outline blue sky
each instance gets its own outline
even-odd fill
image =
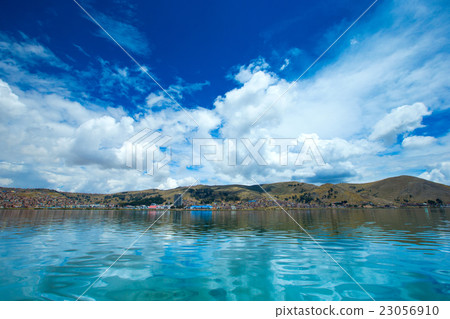
[[[79,1],[83,6],[142,64],[149,67],[161,83],[167,86],[183,81],[187,83],[209,83],[193,96],[186,96],[187,101],[183,105],[187,108],[199,106],[211,108],[215,98],[234,87],[234,83],[225,77],[237,66],[248,64],[251,60],[261,56],[276,67],[282,66],[285,59],[297,53],[298,57],[283,74],[287,79],[295,79],[326,47],[335,34],[329,34],[330,28],[338,25],[338,31],[344,31],[349,23],[366,9],[370,2],[341,1],[330,8],[331,2],[289,1],[279,3],[272,1],[253,2],[231,1],[160,1],[137,1],[132,4],[128,1]],[[4,33],[19,38],[25,35],[44,45],[76,72],[82,73],[93,67],[100,73],[103,65],[134,68],[132,61],[81,11],[73,1],[43,1],[38,4],[31,1],[11,1],[5,3],[0,26]],[[146,89],[131,103],[129,93],[136,94],[140,92],[115,92],[106,96],[91,87],[100,86],[97,73],[93,79],[81,75],[77,84],[100,102],[122,105],[133,113],[138,103],[142,104],[149,90],[157,88],[144,76],[137,71],[136,78],[142,77],[141,85]],[[332,53],[324,59],[333,57]]]
[[[107,192],[157,187],[164,188],[189,185],[197,179],[202,183],[213,184],[268,182],[296,180],[314,183],[333,182],[363,182],[403,174],[418,176],[446,184],[450,184],[449,131],[449,24],[448,3],[444,1],[378,1],[298,82],[294,82],[374,1],[162,1],[78,1],[82,6],[155,78],[184,109],[180,109],[86,14],[74,1],[3,1],[0,12],[0,145],[0,186],[17,187],[47,187],[70,191]],[[260,150],[268,165],[255,162],[232,166],[224,161],[208,161],[199,166],[192,165],[192,139],[218,138],[251,140],[281,138],[298,140],[298,146],[289,148],[288,158],[294,158],[305,139],[313,140],[326,164],[320,166],[313,160],[303,165],[280,165],[278,149],[268,142]],[[171,137],[171,162],[151,176],[123,166],[124,141],[145,127]],[[238,142],[238,150],[245,159],[245,146]],[[250,124],[270,106],[255,126]]]

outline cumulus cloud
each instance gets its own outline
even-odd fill
[[[11,180],[21,187],[48,187],[68,191],[111,192],[159,187],[164,188],[195,182],[194,176],[186,176],[186,172],[182,171],[192,160],[189,154],[190,146],[186,133],[210,137],[208,131],[216,128],[220,122],[214,113],[205,109],[193,109],[188,111],[205,125],[198,129],[194,122],[179,109],[164,108],[155,112],[149,108],[134,120],[119,108],[100,108],[92,105],[87,106],[55,94],[43,94],[33,91],[24,92],[16,88],[14,93],[8,83],[0,80],[0,131],[2,135],[0,147],[3,151],[0,158],[0,176],[5,184]],[[153,177],[125,166],[124,154],[124,142],[143,128],[149,128],[160,131],[165,135],[173,137],[171,146],[174,150],[174,160],[170,166],[162,167]]]
[[[431,136],[410,136],[405,138],[402,142],[402,146],[408,148],[419,148],[431,145],[437,141],[437,139]]]
[[[395,142],[398,135],[404,133],[413,131],[418,128],[423,127],[421,123],[424,116],[430,115],[431,111],[422,103],[415,103],[412,105],[405,105],[394,109],[388,114],[375,124],[373,131],[369,138],[372,140],[383,139],[386,143],[391,144]],[[407,141],[407,144],[415,139]],[[414,140],[418,141],[418,138]]]
[[[433,168],[432,169],[421,174],[419,177],[432,181],[446,184],[450,184],[450,162],[443,162],[438,164]]]
[[[5,122],[11,117],[17,117],[24,113],[25,105],[19,101],[19,99],[17,95],[13,93],[8,84],[0,79],[0,120]]]
[[[445,24],[439,24],[422,12],[404,11],[403,5],[396,3],[400,11],[391,11],[396,23],[394,27],[377,33],[361,30],[357,44],[343,49],[338,56],[296,83],[282,77],[262,57],[236,67],[228,77],[234,81],[235,87],[217,97],[212,108],[194,108],[183,111],[161,92],[141,87],[146,97],[145,104],[130,116],[123,108],[107,108],[79,101],[59,92],[20,89],[11,78],[0,80],[0,149],[0,178],[12,186],[45,187],[74,191],[109,192],[157,187],[168,188],[190,184],[198,177],[202,183],[216,184],[229,183],[253,184],[253,177],[259,182],[271,182],[294,179],[313,183],[351,181],[365,181],[417,171],[427,162],[431,166],[420,177],[449,183],[448,154],[450,137],[418,136],[415,130],[423,126],[421,121],[434,110],[445,107],[449,97],[447,88],[450,60],[443,49],[445,41],[440,40],[448,29]],[[172,161],[152,176],[124,167],[124,141],[145,127],[171,137]],[[226,156],[223,161],[207,161],[198,166],[193,165],[192,139],[208,139],[215,137],[236,140],[237,161],[230,165]],[[126,95],[134,70],[104,62],[104,68],[105,92],[117,85]],[[310,159],[297,166],[295,162],[307,140],[313,140],[323,160],[321,164]],[[179,81],[167,89],[178,99],[203,87],[208,82],[190,85]],[[274,139],[288,139],[293,142],[287,148],[287,165],[281,165],[280,146],[269,142]],[[254,146],[261,142],[262,147],[257,149],[266,164],[261,165],[252,156],[247,162],[249,142]],[[146,50],[132,45],[140,39],[134,39],[129,46],[130,50],[142,53]],[[394,143],[400,134],[404,136],[401,145]],[[412,15],[416,20],[412,23],[407,21]],[[293,53],[289,58],[292,64],[295,58]],[[200,123],[199,128],[190,116]],[[427,154],[420,150],[427,146]]]

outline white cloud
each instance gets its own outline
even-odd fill
[[[264,182],[292,178],[312,180],[326,180],[326,173],[332,178],[332,171],[344,179],[359,180],[376,179],[415,170],[423,164],[423,154],[408,152],[397,155],[383,155],[397,150],[388,148],[398,135],[409,133],[422,126],[422,118],[431,114],[432,110],[444,107],[449,95],[445,91],[447,81],[445,74],[450,71],[450,64],[444,56],[441,38],[445,27],[421,28],[429,22],[427,15],[413,14],[417,20],[415,24],[398,22],[397,27],[391,32],[387,31],[373,34],[360,32],[357,45],[343,52],[336,61],[324,67],[310,77],[306,77],[278,99],[292,84],[271,71],[266,62],[261,59],[240,67],[234,78],[240,85],[216,99],[214,110],[223,121],[219,132],[222,137],[247,137],[255,139],[266,137],[297,137],[303,134],[314,134],[329,169],[262,166],[255,165],[230,169],[219,165],[209,167],[211,174],[232,174],[235,180],[247,179],[252,176],[259,176]],[[433,137],[423,138],[407,138],[404,143],[405,148],[412,149],[420,143],[431,145]],[[254,125],[250,124],[270,106],[269,111]],[[410,18],[402,12],[402,17],[397,16],[397,21]],[[429,50],[433,42],[433,52],[440,52],[430,55]],[[433,149],[442,154],[439,146]],[[269,158],[274,153],[267,149]],[[417,34],[414,38],[406,35]],[[373,166],[381,166],[374,171]],[[403,9],[412,12],[411,8]],[[442,101],[437,101],[437,95]]]
[[[71,69],[68,65],[62,61],[50,50],[39,43],[35,40],[29,38],[22,33],[23,40],[18,41],[0,32],[0,55],[3,60],[17,61],[18,60],[34,65],[39,64],[46,63],[52,66],[67,70]]]
[[[280,71],[282,71],[290,64],[290,60],[286,58],[284,61],[284,64],[280,67]]]
[[[13,182],[13,180],[9,178],[1,178],[0,176],[0,186],[6,187],[7,186],[11,185]]]
[[[162,93],[141,88],[147,95],[146,105],[131,117],[121,108],[105,108],[78,102],[58,92],[52,94],[37,90],[20,90],[8,80],[0,80],[0,150],[0,176],[16,185],[43,186],[73,191],[110,192],[158,187],[167,188],[191,184],[196,176],[204,183],[253,183],[252,178],[262,183],[294,179],[311,182],[367,181],[421,169],[426,162],[431,166],[420,176],[449,183],[448,157],[449,137],[415,136],[413,131],[422,126],[422,119],[433,111],[445,107],[450,97],[447,89],[450,60],[444,50],[446,25],[437,23],[433,28],[423,28],[437,18],[418,14],[414,23],[402,23],[404,11],[400,11],[395,18],[398,23],[395,28],[376,33],[360,31],[357,44],[344,51],[335,59],[310,73],[279,99],[292,83],[270,69],[270,65],[262,57],[238,68],[231,77],[238,85],[217,98],[212,109],[197,108],[186,110],[201,126],[196,126],[189,116]],[[253,143],[262,138],[294,138],[300,142],[297,146],[289,148],[289,165],[279,165],[279,149],[266,143],[260,151],[268,165],[257,165],[253,160],[247,165],[230,166],[226,161],[208,162],[201,167],[192,167],[192,138],[211,138],[216,135],[225,138],[249,138]],[[152,176],[124,167],[122,158],[124,151],[123,142],[144,128],[149,128],[171,137],[172,162]],[[135,75],[133,70],[103,61],[104,91],[115,87],[127,94],[127,89]],[[326,164],[319,167],[310,161],[299,167],[293,164],[305,138],[313,138]],[[179,100],[208,83],[190,84],[179,81],[167,89]],[[237,147],[239,164],[247,154],[244,145],[240,142]],[[401,134],[405,136],[401,145],[388,145]],[[268,110],[254,126],[250,124],[270,106]],[[35,79],[53,84],[52,80],[41,76]],[[44,55],[37,48],[29,54]],[[295,63],[295,51],[288,60]],[[0,70],[8,66],[0,63]],[[133,48],[140,53],[143,48]]]
[[[0,173],[1,171],[5,171],[14,172],[23,171],[24,168],[22,164],[18,163],[12,163],[4,162],[0,162]]]
[[[236,80],[239,83],[243,84],[247,82],[252,78],[253,74],[262,71],[266,70],[270,67],[269,66],[264,59],[260,58],[251,63],[247,66],[241,66],[236,74],[231,74],[230,73],[229,78]]]
[[[25,108],[24,104],[20,102],[18,96],[12,92],[8,84],[0,79],[0,121],[5,122],[11,117],[17,117],[24,113]]]
[[[432,181],[449,185],[450,183],[450,162],[444,162],[437,164],[434,168],[419,175],[419,177]]]
[[[409,136],[411,137],[407,137],[402,141],[402,145],[403,147],[412,148],[419,148],[431,145],[437,141],[437,139],[431,136]]]
[[[398,135],[404,133],[413,131],[418,128],[423,127],[421,124],[423,117],[432,113],[423,103],[416,103],[412,105],[406,105],[396,108],[375,124],[373,131],[369,138],[372,140],[381,139],[390,144],[394,143]]]
[[[16,181],[27,187],[45,186],[67,191],[75,191],[108,192],[159,187],[164,188],[193,182],[194,178],[185,172],[185,165],[191,162],[189,141],[186,137],[194,135],[210,137],[208,132],[219,125],[220,121],[213,112],[203,109],[188,110],[195,118],[203,124],[200,128],[179,108],[166,108],[154,112],[150,109],[134,119],[126,115],[122,109],[114,108],[105,109],[92,106],[88,107],[55,94],[43,94],[33,91],[24,92],[17,89],[13,91],[7,83],[0,80],[0,107],[3,123],[0,127],[1,132],[0,147],[3,151],[0,157],[0,176]],[[124,142],[135,133],[147,127],[155,130],[159,130],[165,135],[172,136],[172,147],[176,156],[171,166],[162,167],[153,177],[124,166]],[[14,164],[19,158],[22,164]],[[177,178],[172,176],[175,169]]]
[[[156,188],[161,189],[172,189],[181,186],[188,186],[193,185],[198,181],[193,177],[188,177],[176,180],[176,179],[169,177],[168,178]]]

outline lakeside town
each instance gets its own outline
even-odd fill
[[[269,209],[282,207],[288,209],[323,208],[387,208],[410,207],[449,207],[446,203],[438,198],[421,202],[405,201],[393,204],[388,203],[378,204],[371,201],[364,202],[357,204],[344,200],[321,202],[319,198],[313,199],[310,195],[301,197],[293,196],[284,197],[276,195],[272,198],[264,196],[253,198],[240,199],[236,196],[230,196],[225,199],[214,201],[213,193],[202,190],[190,190],[189,196],[185,196],[181,193],[175,193],[172,198],[163,198],[159,195],[151,197],[127,197],[121,194],[117,195],[79,194],[65,193],[43,189],[32,190],[0,188],[0,209],[22,208],[33,209],[141,209],[164,210],[170,209],[207,210],[236,210]],[[131,202],[130,198],[140,198]],[[113,202],[115,198],[122,201]],[[332,192],[338,192],[331,188]],[[329,191],[327,197],[331,197]]]
[[[52,195],[40,195],[33,197],[28,197],[22,196],[14,190],[2,190],[0,193],[0,208],[30,208],[41,209],[45,208],[74,209],[84,209],[88,208],[95,209],[159,209],[163,210],[172,208],[179,209],[226,209],[224,210],[263,208],[268,208],[277,206],[272,199],[256,199],[245,201],[239,201],[228,203],[224,202],[208,204],[201,204],[197,201],[187,199],[183,199],[182,193],[174,196],[173,203],[165,204],[160,204],[152,203],[149,205],[122,205],[118,204],[88,203],[85,201],[72,199],[64,197],[59,197]],[[283,207],[288,208],[304,208],[321,207],[315,204],[304,204],[281,200],[277,202]],[[349,207],[344,205],[334,205],[336,206]]]

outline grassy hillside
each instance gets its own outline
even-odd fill
[[[0,188],[1,194],[7,193],[18,198],[24,198],[33,203],[40,200],[44,200],[49,203],[86,204],[121,205],[148,205],[152,203],[161,204],[171,204],[176,194],[184,193],[183,198],[186,203],[210,204],[215,203],[229,204],[244,203],[251,201],[269,201],[266,191],[283,204],[290,205],[297,205],[328,206],[332,205],[353,206],[371,205],[384,206],[406,206],[426,203],[431,204],[450,204],[450,186],[436,183],[410,176],[400,176],[369,183],[357,184],[347,184],[349,183],[315,185],[293,181],[268,184],[262,185],[264,192],[259,185],[250,186],[242,185],[234,185],[214,186],[198,185],[191,188],[183,187],[167,190],[152,189],[140,191],[134,191],[111,194],[92,194],[60,192],[43,189],[22,189]]]
[[[374,201],[385,201],[395,203],[415,203],[426,202],[430,200],[436,201],[436,199],[439,199],[446,203],[450,203],[450,186],[432,182],[418,178],[409,176],[399,176],[370,183],[362,184],[341,184],[348,189],[352,187],[364,197],[369,198]]]

